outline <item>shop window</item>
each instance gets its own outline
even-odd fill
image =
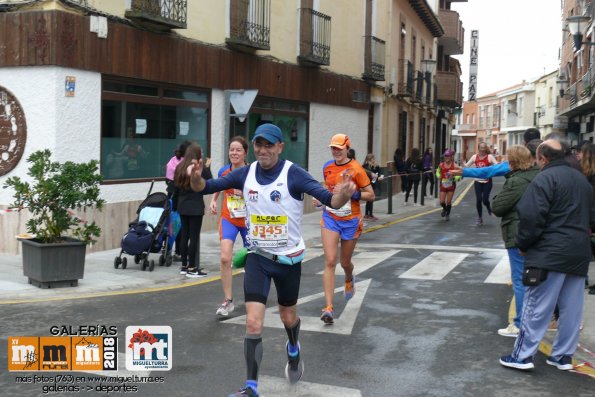
[[[207,156],[209,145],[208,122],[208,111],[209,95],[205,92],[128,83],[107,81],[103,86],[101,136],[101,172],[107,182],[113,181],[137,179],[142,180],[160,178],[164,177],[165,166],[172,156],[177,145],[187,140],[199,143]]]

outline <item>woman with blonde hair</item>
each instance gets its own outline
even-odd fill
[[[522,282],[524,259],[521,255],[517,246],[515,237],[517,233],[519,221],[516,205],[530,183],[540,170],[535,164],[529,149],[521,145],[516,145],[508,148],[507,153],[508,161],[511,171],[505,175],[506,180],[500,193],[494,197],[492,204],[492,210],[495,215],[502,218],[501,223],[502,235],[509,258],[516,313],[513,322],[505,328],[498,330],[498,334],[502,336],[515,337],[519,334],[525,287]]]

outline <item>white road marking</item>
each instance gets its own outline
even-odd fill
[[[258,391],[260,396],[265,397],[282,396],[305,397],[363,397],[360,390],[331,385],[319,384],[301,380],[294,385],[289,384],[285,378],[281,378],[269,376],[260,375]],[[305,361],[305,376],[307,376],[308,367]]]
[[[372,280],[366,279],[355,283],[356,292],[352,299],[347,302],[342,313],[335,312],[335,321],[333,325],[326,325],[320,320],[319,316],[304,316],[298,309],[298,313],[301,320],[300,331],[306,331],[341,334],[346,335],[351,335],[356,320],[369,286]],[[278,307],[274,306],[266,309],[265,322],[263,326],[284,329],[284,326],[279,317]],[[307,303],[316,300],[321,300],[320,307],[324,307],[324,292],[319,293],[307,296],[298,300],[297,305]],[[242,316],[236,317],[221,321],[222,323],[235,324],[245,324],[246,316]],[[335,288],[335,294],[344,290],[344,287]],[[344,299],[340,295],[334,299]]]
[[[363,243],[358,243],[357,248],[361,250],[365,250],[376,251],[382,249],[420,249],[438,251],[447,251],[470,252],[499,252],[506,253],[505,249],[477,247],[459,246],[428,245],[414,244],[385,244]]]
[[[507,284],[511,282],[510,265],[508,255],[504,255],[489,275],[484,281],[484,283],[501,284]]]
[[[306,250],[305,259],[302,261],[305,262],[311,260],[323,255],[324,253],[323,249],[319,248],[307,248]]]
[[[399,252],[401,250],[384,250],[380,251],[376,250],[377,251],[365,251],[356,253],[353,257],[354,269],[354,273],[356,276],[365,271],[369,269],[379,263],[389,258]],[[335,274],[344,276],[344,271],[339,262],[336,267]],[[318,274],[323,274],[324,270],[317,273]]]
[[[428,256],[411,268],[399,276],[399,278],[432,280],[440,280],[444,277],[463,260],[468,256],[468,254],[448,252],[434,252]]]

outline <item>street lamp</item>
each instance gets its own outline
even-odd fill
[[[436,66],[437,60],[427,59],[421,61],[422,72],[427,73],[433,74],[434,71]]]
[[[575,51],[577,51],[581,48],[583,35],[581,26],[585,26],[590,20],[590,17],[585,15],[577,15],[566,18],[568,29],[573,38]]]
[[[569,81],[568,80],[564,74],[560,74],[557,81],[556,82],[559,88],[560,97],[564,97],[565,95],[566,89],[567,89],[569,85]]]

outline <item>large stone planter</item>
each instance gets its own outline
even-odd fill
[[[68,238],[64,243],[53,243],[47,244],[38,242],[34,239],[22,239],[23,274],[28,277],[29,283],[42,288],[51,288],[71,286],[78,286],[78,279],[83,279],[86,247],[84,243],[77,240]]]

